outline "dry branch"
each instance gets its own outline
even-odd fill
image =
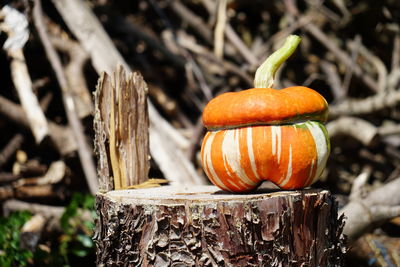
[[[50,39],[53,44],[57,49],[66,53],[69,55],[69,61],[65,67],[65,74],[72,96],[74,100],[79,118],[83,118],[93,114],[93,105],[92,98],[86,84],[86,81],[84,75],[84,65],[89,57],[88,53],[76,42],[68,38],[64,38],[52,36],[51,35]]]
[[[7,144],[0,152],[0,168],[8,162],[12,156],[21,146],[24,139],[24,137],[22,134],[18,133],[17,134],[13,136],[13,137]]]
[[[77,150],[77,145],[72,135],[70,128],[63,126],[58,125],[50,121],[48,124],[50,137],[54,143],[58,151],[62,155],[67,155],[72,152]],[[24,112],[20,106],[16,104],[1,96],[0,97],[0,114],[6,117],[13,122],[24,128],[29,129],[29,122]]]
[[[11,75],[23,109],[28,120],[31,131],[37,143],[40,143],[48,134],[48,128],[47,121],[39,104],[39,102],[32,90],[32,83],[26,63],[23,51],[23,48],[29,36],[28,23],[24,15],[15,9],[5,5],[1,11],[5,17],[2,25],[4,30],[8,33],[9,38],[5,43],[4,48],[11,59]]]
[[[330,122],[325,126],[330,136],[331,137],[339,135],[347,135],[352,137],[359,141],[364,145],[367,146],[371,145],[376,138],[378,133],[378,129],[372,124],[365,120],[353,117],[341,117],[337,119]]]
[[[129,19],[124,19],[118,16],[113,19],[111,24],[115,30],[115,31],[120,32],[125,35],[134,35],[139,39],[144,41],[147,45],[156,51],[158,51],[164,55],[167,60],[178,67],[184,67],[186,63],[184,59],[173,53],[169,50],[157,39],[148,33],[143,29],[143,25],[138,25],[133,21]]]
[[[41,236],[46,224],[46,220],[41,214],[37,214],[33,216],[23,225],[21,229],[20,236],[20,247],[23,249],[27,249],[31,251],[35,251]]]
[[[21,178],[21,175],[19,174],[9,173],[4,172],[0,173],[0,184],[5,184],[16,181],[17,180]]]
[[[26,153],[22,151],[17,151],[16,158],[16,162],[14,162],[12,170],[14,174],[19,175],[23,177],[40,177],[44,175],[45,175],[46,171],[48,171],[48,167],[45,165],[40,164],[37,160],[28,160]]]
[[[350,240],[355,240],[361,236],[361,235],[375,227],[380,223],[386,221],[395,217],[400,216],[400,195],[397,190],[400,188],[400,177],[372,191],[364,198],[359,198],[351,200],[344,208],[339,211],[340,215],[342,213],[347,217],[344,232],[348,236]]]
[[[225,28],[225,34],[227,39],[236,49],[249,64],[253,67],[257,66],[259,62],[259,61],[252,52],[244,43],[240,37],[237,34],[233,28],[230,24],[227,24]],[[217,10],[217,4],[212,1],[208,0],[202,0],[203,4],[210,14],[211,14]]]
[[[64,212],[64,207],[58,206],[52,206],[32,203],[14,199],[9,199],[11,200],[6,200],[3,204],[3,216],[8,216],[11,212],[15,211],[19,211],[28,210],[32,213],[35,214],[40,214],[46,217],[46,218],[57,217],[55,218],[60,218]]]
[[[13,197],[21,199],[30,199],[34,198],[45,199],[49,199],[56,198],[61,199],[65,197],[61,191],[61,187],[60,187],[53,185],[35,185],[33,186],[24,186],[16,188],[15,188]]]
[[[30,127],[37,143],[40,143],[49,133],[47,122],[42,110],[40,108],[39,103],[36,96],[32,91],[32,85],[26,65],[22,50],[7,53],[12,59],[11,66],[11,70],[14,83],[19,96],[20,101],[29,122]]]
[[[3,204],[3,216],[8,216],[11,212],[16,211],[21,211],[28,210],[33,214],[43,216],[46,220],[47,230],[61,230],[60,220],[65,211],[65,207],[61,206],[54,206],[27,202],[15,199],[6,200]],[[93,219],[90,211],[86,210],[78,209],[79,213],[89,221],[92,221]]]
[[[348,98],[337,104],[330,105],[329,114],[331,117],[335,117],[343,115],[358,115],[372,113],[381,110],[385,108],[390,108],[394,107],[399,104],[400,100],[400,89],[395,91],[386,91],[378,93],[375,95],[362,99],[354,99]]]
[[[40,214],[36,214],[28,221],[24,224],[21,230],[21,234],[28,233],[37,232],[41,232],[45,224],[45,218]]]
[[[214,53],[217,57],[218,58],[222,58],[223,56],[224,44],[224,31],[226,26],[227,20],[226,10],[227,8],[227,0],[220,0],[218,4],[217,21],[214,32]]]
[[[379,128],[378,130],[379,134],[383,136],[392,135],[399,135],[400,133],[400,124],[387,124],[389,125],[384,125]]]
[[[0,186],[0,200],[6,200],[11,198],[26,199],[47,199],[45,200],[54,199],[63,199],[64,197],[63,190],[62,186],[54,185],[35,185],[31,186],[23,186],[16,188],[12,186]]]
[[[14,187],[18,187],[20,186],[33,184],[36,185],[42,185],[59,183],[65,176],[66,174],[66,166],[64,162],[62,161],[58,161],[51,163],[49,168],[46,173],[46,174],[40,177],[36,177],[20,179],[14,183],[13,182]]]
[[[361,79],[369,88],[376,92],[380,91],[379,90],[379,86],[368,74],[363,71],[359,65],[355,65],[352,61],[350,56],[345,52],[340,49],[335,43],[331,41],[329,37],[320,29],[315,25],[310,23],[304,25],[303,28],[309,32],[313,36],[330,51],[347,67],[353,70],[355,75]]]
[[[100,23],[93,13],[84,2],[77,0],[52,0],[52,1],[70,29],[75,35],[82,45],[91,56],[92,62],[95,69],[100,75],[103,71],[111,73],[119,63],[124,67],[127,72],[131,70],[113,44]],[[173,182],[201,184],[205,182],[196,172],[192,163],[187,160],[181,150],[183,145],[186,149],[190,143],[166,121],[162,118],[150,101],[148,105],[149,110],[150,126],[150,150],[153,157],[166,177]]]
[[[329,84],[332,90],[335,100],[339,100],[339,101],[345,98],[347,93],[343,86],[341,84],[341,80],[337,71],[337,69],[335,65],[327,61],[323,60],[322,62],[321,60],[321,68],[324,73],[325,73],[327,81]]]
[[[192,38],[188,38],[187,33],[186,35],[182,34],[178,34],[176,41],[180,46],[194,53],[199,57],[205,59],[207,63],[207,68],[203,67],[205,71],[211,68],[210,64],[215,64],[221,73],[221,71],[225,70],[234,74],[241,78],[249,87],[253,86],[253,78],[244,71],[234,64],[226,60],[220,59],[214,56],[214,54],[205,47],[198,45]],[[164,31],[163,36],[164,40],[168,43],[170,48],[174,49],[177,45],[174,44],[175,40],[172,40],[171,35]]]
[[[356,35],[354,39],[354,44],[352,48],[351,49],[351,61],[352,65],[351,66],[346,68],[346,70],[343,82],[343,87],[346,92],[346,96],[348,92],[353,74],[353,68],[356,64],[359,52],[359,47],[361,44],[361,37],[358,35]]]
[[[211,29],[207,26],[200,16],[197,15],[185,6],[179,1],[175,0],[171,2],[172,9],[200,35],[209,43],[212,44],[212,33]],[[236,56],[236,49],[242,57],[251,65],[255,65],[259,62],[257,60],[250,50],[237,35],[231,26],[227,24],[224,31],[229,43],[225,44],[224,51],[227,55]],[[203,1],[203,4],[211,15],[217,10],[217,4],[209,1]]]
[[[91,147],[88,145],[82,125],[76,112],[75,104],[67,81],[65,75],[60,59],[48,36],[45,24],[44,23],[43,13],[41,7],[41,0],[34,0],[35,5],[33,11],[33,19],[46,53],[55,73],[62,92],[62,98],[68,121],[71,127],[73,134],[78,145],[78,153],[81,161],[81,165],[84,172],[87,183],[92,194],[96,193],[98,189],[98,183],[96,175],[95,165],[93,160]]]
[[[209,43],[212,43],[212,32],[207,26],[200,16],[197,15],[189,9],[180,1],[173,0],[175,1],[171,1],[171,6],[174,11],[187,23],[205,40]]]
[[[368,166],[363,169],[363,170],[354,180],[349,197],[350,200],[355,200],[363,198],[366,192],[365,193],[366,188],[365,187],[370,176],[372,172],[372,167]]]
[[[358,44],[355,42],[349,41],[348,45],[350,49],[357,49],[362,56],[373,65],[374,65],[378,74],[378,79],[377,83],[378,87],[378,92],[382,91],[387,90],[387,83],[388,73],[386,68],[384,64],[380,58],[379,58],[370,51],[361,42]],[[363,64],[360,66],[364,66],[368,64]],[[364,72],[368,72],[365,69]]]

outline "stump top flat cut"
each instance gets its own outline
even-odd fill
[[[259,189],[253,192],[245,194],[234,194],[221,190],[215,186],[196,186],[164,186],[152,188],[121,190],[116,190],[105,193],[105,196],[114,201],[126,204],[159,204],[163,205],[180,204],[183,202],[207,203],[217,201],[226,201],[231,202],[249,200],[260,200],[269,198],[284,197],[292,197],[299,198],[305,195],[311,196],[320,194],[325,195],[330,193],[328,191],[319,189],[307,189],[292,191],[280,191],[268,189]]]

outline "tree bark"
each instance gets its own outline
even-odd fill
[[[97,265],[102,266],[342,266],[345,250],[342,236],[343,218],[337,218],[337,205],[330,193],[324,190],[315,190],[285,191],[275,192],[259,190],[251,194],[233,195],[219,190],[213,186],[180,187],[172,186],[164,186],[156,188],[131,190],[120,190],[97,194],[97,204],[98,218],[95,236],[95,241],[97,248]]]

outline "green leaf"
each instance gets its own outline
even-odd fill
[[[79,257],[84,257],[88,255],[88,251],[86,250],[80,249],[76,249],[72,251],[74,255],[78,256]]]
[[[0,220],[0,266],[27,266],[29,260],[33,258],[33,253],[25,249],[20,249],[20,231],[23,225],[30,219],[31,215],[29,212],[26,211],[12,212],[8,217],[1,217]]]
[[[85,235],[79,234],[77,235],[77,239],[84,247],[88,248],[92,248],[94,245],[93,241],[92,241],[91,237]]]

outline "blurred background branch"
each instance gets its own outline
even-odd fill
[[[30,210],[31,215],[18,214],[7,218],[18,221],[25,238],[9,241],[25,243],[28,251],[39,251],[45,260],[58,253],[63,256],[58,258],[60,264],[93,265],[93,244],[88,241],[90,230],[76,215],[93,204],[89,197],[72,197],[76,192],[93,193],[97,191],[92,149],[93,131],[93,107],[91,94],[95,89],[98,76],[102,71],[111,72],[118,62],[126,68],[141,72],[149,87],[150,107],[150,138],[151,162],[150,177],[165,178],[174,183],[206,184],[199,162],[200,145],[204,132],[201,121],[201,111],[210,99],[223,92],[243,90],[252,87],[255,68],[290,34],[299,34],[303,40],[298,50],[276,75],[276,88],[298,85],[308,86],[322,94],[330,104],[328,130],[331,137],[331,156],[321,181],[312,186],[328,189],[336,195],[341,210],[348,219],[345,230],[351,243],[346,261],[349,266],[400,266],[400,221],[398,192],[400,171],[400,25],[400,3],[394,0],[376,1],[308,0],[304,1],[286,0],[282,1],[150,0],[126,1],[92,0],[62,0],[42,1],[43,7],[39,9],[38,1],[10,0],[0,4],[0,45],[4,48],[0,54],[1,77],[0,108],[0,197],[3,202],[4,216],[22,208]],[[10,11],[27,23],[9,26]],[[51,246],[50,232],[54,232],[58,230],[58,246]],[[32,264],[33,254],[24,254],[25,262]],[[87,222],[93,223],[92,216],[83,216]],[[76,226],[73,232],[66,221]],[[18,50],[9,50],[19,43]]]

